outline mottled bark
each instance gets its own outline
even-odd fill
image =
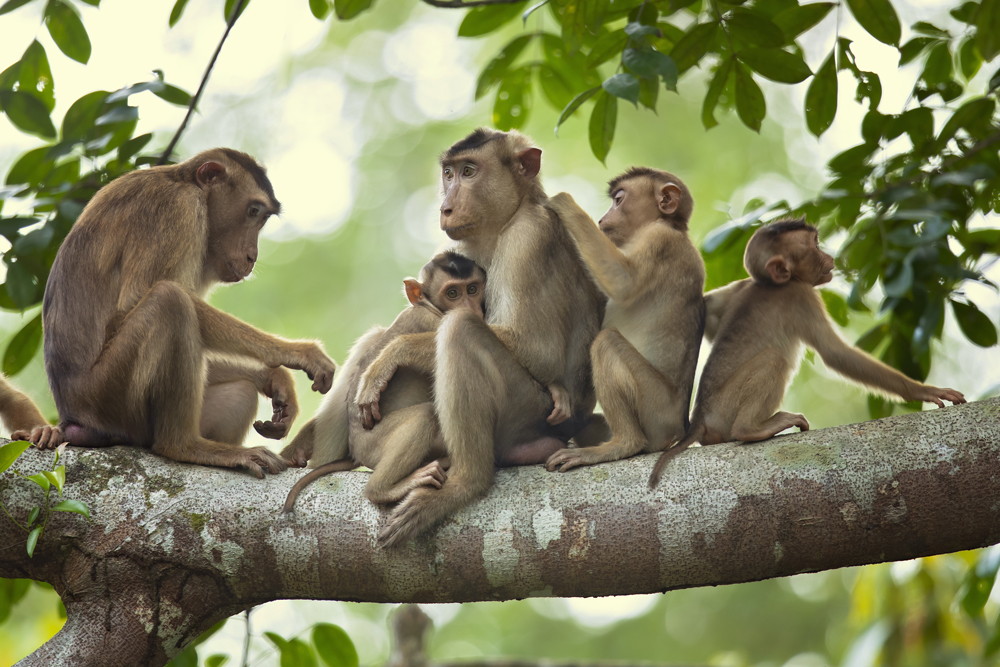
[[[644,593],[687,587],[742,582],[839,567],[910,558],[989,545],[1000,540],[1000,399],[776,438],[766,442],[691,449],[669,465],[658,489],[650,492],[646,483],[655,455],[558,474],[537,466],[499,471],[491,493],[424,536],[396,550],[378,550],[375,538],[386,513],[363,499],[364,472],[336,473],[305,490],[291,515],[279,514],[286,492],[305,471],[293,470],[260,481],[243,472],[174,463],[135,448],[68,449],[66,495],[89,504],[92,524],[75,514],[55,513],[31,560],[24,553],[25,533],[0,514],[0,577],[30,577],[52,583],[65,602],[69,619],[65,628],[22,665],[161,665],[212,624],[247,607],[280,597],[389,602],[500,600],[537,596],[591,596]],[[39,488],[5,474],[0,480],[0,500],[22,521],[42,497]],[[49,465],[53,454],[30,451],[17,463],[22,472],[34,473]]]

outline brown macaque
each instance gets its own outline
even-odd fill
[[[817,351],[825,364],[836,372],[878,392],[912,401],[932,402],[943,408],[945,399],[955,404],[967,402],[960,392],[919,383],[845,342],[835,330],[816,287],[831,281],[835,261],[818,247],[818,231],[802,219],[778,221],[758,228],[745,249],[744,265],[750,277],[706,293],[706,338],[713,344],[701,378],[690,430],[684,439],[661,455],[650,478],[650,487],[655,487],[667,462],[695,442],[708,445],[737,440],[747,442],[765,440],[788,428],[810,429],[804,415],[778,411],[790,378],[794,372],[802,342]]]
[[[683,437],[688,426],[688,413],[704,322],[704,263],[687,232],[694,201],[681,180],[668,172],[646,168],[633,168],[611,180],[608,193],[613,203],[597,225],[565,192],[550,199],[549,207],[554,210],[569,232],[591,276],[608,299],[602,329],[590,349],[596,395],[612,433],[610,440],[597,445],[562,449],[547,459],[546,468],[564,472],[573,468],[663,450]]]
[[[50,425],[31,398],[17,389],[4,377],[0,374],[0,416],[6,429],[11,433],[11,440],[31,440],[39,449],[54,448],[63,442],[62,431],[56,426]]]
[[[255,417],[259,392],[272,400],[274,419],[253,425],[267,438],[285,436],[298,409],[289,368],[304,370],[313,381],[312,389],[324,393],[331,387],[335,366],[317,342],[285,340],[263,332],[205,303],[204,296],[216,282],[236,283],[250,275],[258,256],[258,236],[268,217],[281,211],[264,169],[250,156],[228,148],[205,151],[180,164],[139,170],[120,177],[100,190],[84,210],[55,257],[43,301],[45,365],[66,442],[81,446],[135,445],[177,461],[228,467],[245,467],[259,477],[284,470],[288,464],[265,447],[244,448],[240,445]]]
[[[400,313],[389,328],[375,327],[356,343],[338,374],[346,381],[343,387],[335,386],[330,398],[283,452],[283,457],[304,463],[307,458],[318,467],[293,485],[283,509],[290,512],[300,490],[322,475],[363,465],[374,470],[366,485],[365,496],[377,505],[398,502],[411,490],[424,485],[440,488],[447,478],[444,447],[433,409],[433,353],[429,359],[409,354],[422,348],[407,343],[437,329],[444,313],[461,308],[483,318],[486,275],[474,262],[453,252],[440,253],[422,268],[419,279],[404,279],[404,292],[410,305]]]
[[[486,493],[493,481],[495,465],[541,464],[589,422],[595,403],[588,349],[599,331],[603,311],[602,298],[591,281],[564,227],[545,206],[547,200],[539,180],[542,151],[521,134],[479,129],[449,148],[440,158],[444,198],[441,208],[441,228],[457,243],[453,250],[482,266],[489,277],[486,288],[486,321],[464,308],[445,314],[436,334],[426,334],[422,343],[410,342],[434,362],[434,406],[444,446],[450,461],[447,483],[440,488],[423,486],[410,491],[389,517],[379,539],[385,547],[401,543]],[[555,425],[555,400],[546,388],[556,386],[571,416]]]

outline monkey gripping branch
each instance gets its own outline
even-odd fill
[[[20,665],[161,665],[214,623],[247,607],[283,597],[381,602],[441,602],[514,599],[530,596],[593,596],[646,593],[688,587],[742,582],[839,567],[910,558],[986,546],[1000,540],[1000,398],[976,403],[780,437],[760,443],[694,448],[670,463],[658,488],[650,492],[646,484],[655,456],[643,456],[557,475],[535,466],[500,470],[490,494],[425,535],[391,551],[374,547],[385,512],[363,498],[366,472],[341,473],[324,478],[303,492],[292,515],[279,513],[287,491],[305,471],[293,470],[260,481],[243,472],[175,463],[137,448],[71,449],[66,452],[66,493],[90,506],[92,522],[72,513],[55,513],[30,559],[24,547],[25,533],[0,514],[0,577],[49,581],[64,599],[68,617],[64,629]],[[40,488],[7,474],[0,479],[0,501],[21,521],[39,501]],[[49,466],[52,453],[30,450],[17,463],[23,475]]]

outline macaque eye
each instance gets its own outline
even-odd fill
[[[454,299],[458,298],[459,294],[458,290],[454,287],[447,290],[446,295],[449,299]]]
[[[249,217],[257,217],[261,211],[261,207],[255,204],[251,204],[248,208],[247,213]]]
[[[474,166],[470,165],[465,165],[462,171],[462,175],[466,177],[470,177],[474,174],[476,170]]]
[[[474,285],[469,285],[467,289],[467,293],[470,295],[474,295],[478,293],[478,288],[477,286],[473,284]]]
[[[449,180],[453,177],[453,170],[449,167],[448,167],[444,169],[444,177]]]
[[[620,190],[621,191],[616,192],[613,199],[616,206],[621,204],[621,203],[624,198],[624,191]]]

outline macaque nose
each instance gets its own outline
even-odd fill
[[[450,216],[454,210],[450,207],[446,207],[442,206],[440,210],[442,215],[445,216]]]
[[[256,261],[257,257],[257,253],[248,253],[246,257],[249,265],[252,269]]]

